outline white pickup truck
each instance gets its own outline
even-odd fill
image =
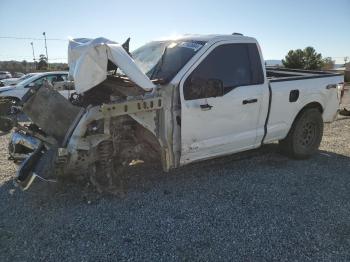
[[[160,161],[165,171],[193,162],[256,148],[273,141],[278,141],[285,153],[297,159],[308,158],[317,151],[322,138],[324,122],[331,122],[336,118],[339,107],[338,84],[343,81],[341,75],[322,72],[273,68],[266,68],[258,42],[253,38],[234,33],[233,35],[194,35],[173,39],[152,42],[141,47],[130,54],[125,46],[102,38],[93,40],[75,39],[69,46],[69,66],[79,95],[74,102],[63,99],[57,92],[44,87],[34,90],[23,100],[23,110],[46,135],[40,137],[42,144],[24,163],[16,181],[26,189],[36,177],[47,177],[44,170],[54,170],[61,174],[81,174],[87,176],[99,191],[113,192],[123,166],[144,161]],[[116,74],[106,76],[106,72],[112,68]]]

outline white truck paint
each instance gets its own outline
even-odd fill
[[[260,146],[265,132],[264,129],[269,107],[269,84],[272,92],[270,113],[267,125],[267,133],[263,142],[267,143],[285,138],[290,130],[291,126],[297,115],[306,105],[315,102],[319,103],[323,110],[323,118],[325,122],[330,122],[335,119],[339,105],[339,100],[336,88],[327,89],[328,85],[336,84],[342,81],[342,76],[338,75],[317,78],[317,74],[311,72],[303,73],[298,77],[293,77],[288,81],[278,81],[287,79],[268,79],[262,54],[256,40],[248,37],[230,36],[216,36],[214,41],[207,42],[207,48],[203,48],[200,54],[196,54],[201,58],[186,67],[186,73],[179,78],[175,77],[172,84],[177,85],[176,80],[180,82],[179,88],[181,95],[182,112],[181,117],[182,121],[181,132],[181,165],[195,161],[256,148]],[[238,87],[221,97],[214,97],[185,101],[183,94],[183,86],[185,81],[196,67],[216,48],[228,44],[236,44],[239,43],[252,43],[257,44],[265,77],[263,84]],[[294,103],[289,103],[289,92],[294,89],[300,92],[298,100]],[[208,111],[201,110],[200,105],[207,103],[213,107]],[[248,99],[257,99],[256,103],[242,105],[242,101]]]
[[[108,52],[113,52],[114,44],[105,39],[88,40],[88,46],[78,44],[70,54],[70,68],[74,68],[73,76],[78,77],[80,91],[88,90],[82,95],[82,102],[87,96],[89,103],[79,102],[74,107],[62,98],[56,105],[54,100],[46,103],[47,108],[38,109],[35,102],[55,96],[54,92],[41,88],[33,92],[34,99],[26,98],[24,105],[28,114],[39,111],[51,115],[54,120],[47,116],[28,115],[48,134],[43,147],[29,157],[38,159],[52,148],[57,150],[58,169],[62,172],[90,174],[90,178],[100,190],[98,176],[105,177],[109,187],[113,184],[114,168],[121,163],[130,163],[130,157],[150,158],[156,150],[165,171],[196,161],[207,159],[255,148],[272,141],[280,141],[282,146],[293,155],[299,158],[310,157],[317,149],[321,140],[324,122],[334,121],[339,108],[338,83],[343,81],[341,75],[322,72],[273,68],[265,68],[264,60],[257,41],[253,38],[240,35],[190,35],[179,38],[152,42],[131,53],[133,59],[125,59],[114,56],[113,61],[128,77],[116,75],[107,77],[107,62],[111,57]],[[19,172],[17,181],[26,189],[33,180],[33,170],[37,160],[28,162]],[[93,79],[89,76],[85,83],[81,72],[98,72],[98,84],[92,88]],[[61,116],[71,114],[72,123],[63,122],[55,112],[54,108],[62,108]],[[98,43],[97,48],[94,53],[90,47],[91,43]],[[101,98],[101,90],[108,92],[109,96]],[[54,146],[48,143],[55,140],[59,141]],[[103,70],[97,70],[97,65],[102,65]],[[124,54],[118,44],[117,51]],[[102,59],[91,63],[92,56],[95,60]],[[55,157],[51,150],[50,157]],[[89,55],[83,55],[88,50]]]

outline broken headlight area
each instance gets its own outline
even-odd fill
[[[11,137],[8,147],[9,153],[9,160],[20,161],[21,161],[29,157],[31,153],[35,151],[35,149],[41,144],[40,140],[30,135],[29,133],[22,130],[18,130],[12,134]]]

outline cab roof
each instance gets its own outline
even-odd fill
[[[247,40],[252,41],[252,40],[256,41],[254,38],[246,36],[236,33],[232,34],[211,34],[207,35],[191,34],[182,35],[177,37],[165,39],[161,39],[161,40],[166,41],[176,40],[177,41],[181,40],[188,41],[198,41],[211,42],[236,40]]]

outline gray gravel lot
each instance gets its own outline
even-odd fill
[[[123,198],[98,195],[73,182],[66,181],[55,185],[40,187],[29,192],[22,192],[13,186],[12,181],[17,166],[7,159],[7,145],[8,135],[0,137],[0,261],[156,261],[215,261],[219,260],[242,261],[295,261],[350,261],[350,118],[343,118],[330,125],[326,125],[325,133],[320,152],[310,160],[304,161],[291,160],[278,154],[276,145],[272,144],[257,150],[196,164],[165,174],[154,168],[139,168],[131,171],[127,195]]]

